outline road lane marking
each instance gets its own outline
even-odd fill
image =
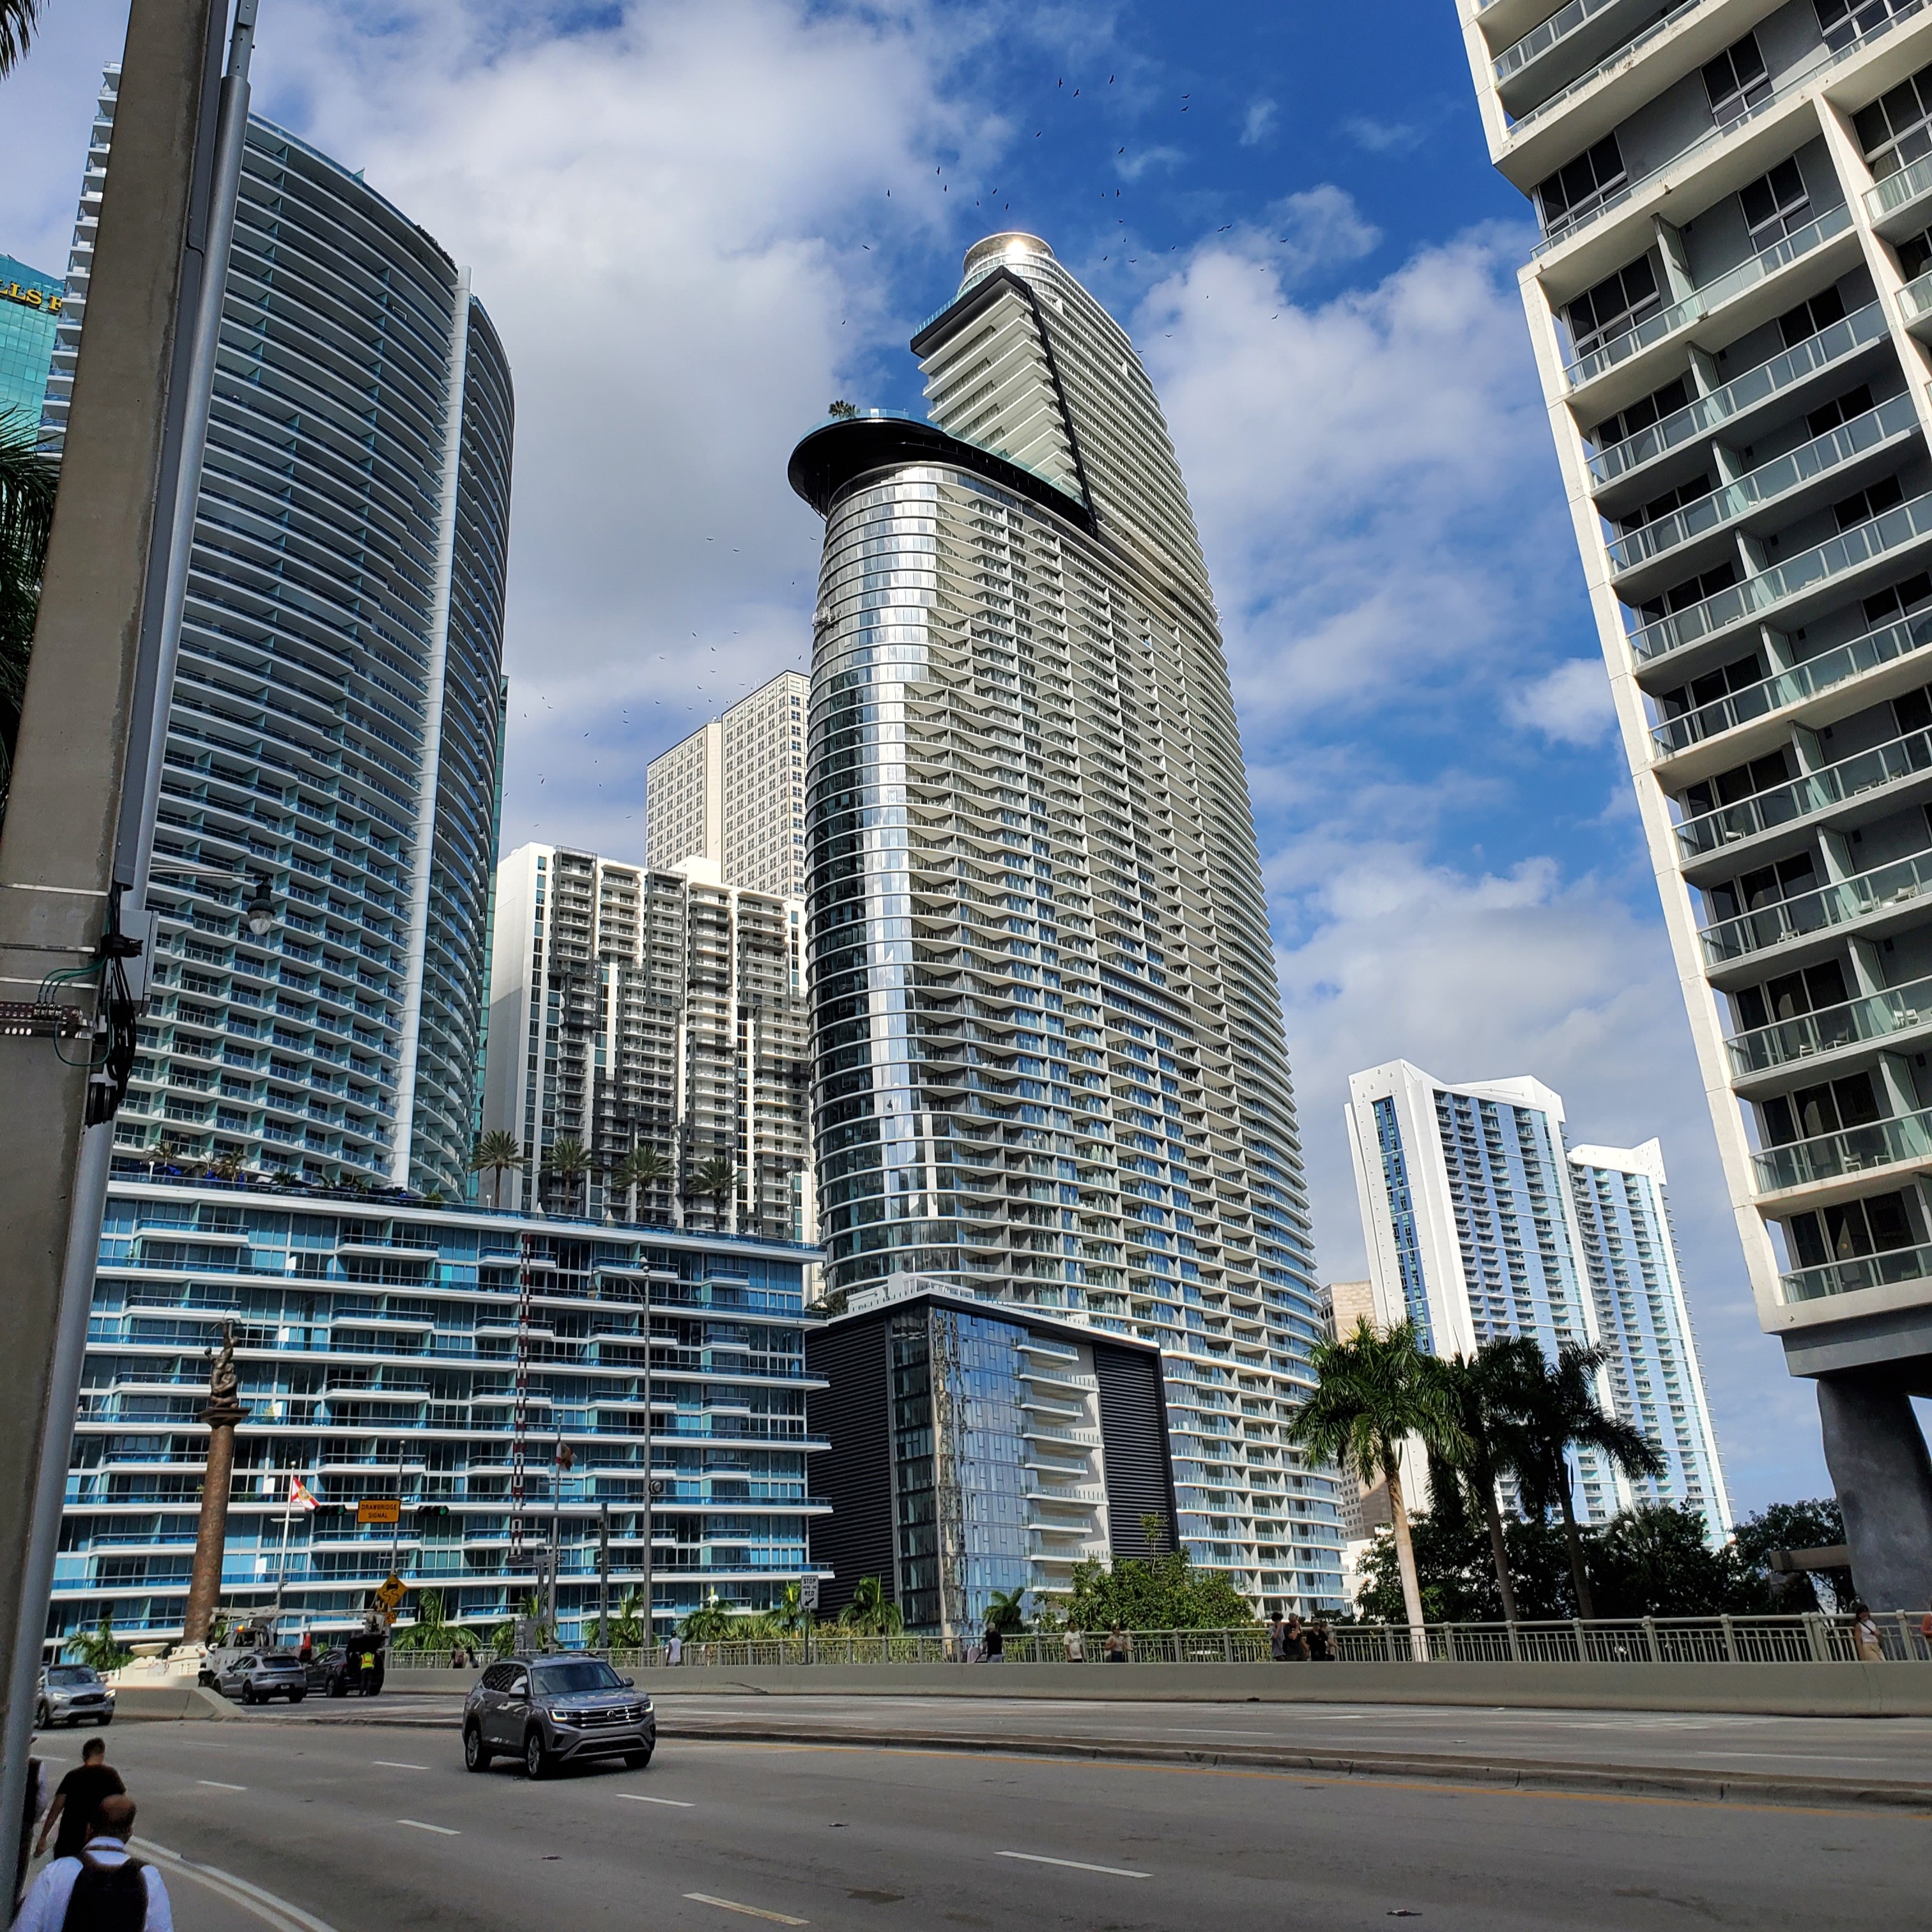
[[[1154,1876],[1150,1873],[1004,1850],[994,1854],[1002,1858],[1141,1880],[1148,1879]]]
[[[334,1932],[327,1923],[272,1893],[218,1868],[200,1864],[182,1855],[139,1837],[130,1841],[132,1850],[161,1864],[170,1877],[188,1880],[242,1907],[278,1932]]]
[[[372,1764],[385,1768],[404,1768],[416,1771],[428,1770],[428,1767],[413,1763],[407,1763],[399,1761],[380,1760],[372,1760]]]
[[[400,1825],[442,1835],[463,1835],[460,1831],[404,1817],[396,1821]]]
[[[790,1926],[804,1926],[810,1924],[808,1920],[759,1908],[711,1895],[693,1892],[683,1894],[687,1900],[705,1904],[764,1920]]]
[[[1171,1735],[1198,1735],[1202,1736],[1276,1738],[1282,1735],[1280,1732],[1199,1726],[1164,1727]]]
[[[237,1792],[245,1792],[249,1788],[244,1785],[200,1778],[196,1783],[204,1786]]]
[[[646,1794],[620,1792],[614,1794],[617,1797],[634,1802],[639,1802],[680,1808],[695,1808],[694,1802],[676,1800]]]

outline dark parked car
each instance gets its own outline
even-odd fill
[[[61,1724],[106,1726],[112,1720],[116,1694],[89,1666],[77,1664],[53,1664],[41,1671],[37,1692],[34,1718],[36,1729],[45,1730]]]
[[[530,1778],[542,1778],[565,1761],[619,1755],[633,1771],[649,1765],[656,1744],[655,1715],[652,1700],[601,1660],[579,1655],[518,1656],[488,1666],[466,1700],[463,1718],[464,1758],[469,1770],[483,1772],[498,1754],[518,1757]]]
[[[316,1651],[307,1666],[308,1686],[310,1690],[332,1697],[378,1694],[384,1687],[386,1651],[382,1645],[355,1639],[346,1646],[332,1646]]]
[[[223,1694],[251,1705],[285,1696],[291,1703],[302,1701],[308,1689],[308,1673],[298,1656],[292,1652],[249,1652],[228,1654],[215,1671],[215,1686]]]

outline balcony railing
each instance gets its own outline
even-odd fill
[[[1625,44],[1598,65],[1511,122],[1509,130],[1512,137],[1636,56],[1642,49],[1702,5],[1704,0],[1684,0]]]
[[[1786,1303],[1811,1300],[1872,1288],[1932,1279],[1932,1246],[1918,1246],[1797,1270],[1779,1276],[1780,1299]]]
[[[1792,939],[1843,925],[1914,902],[1932,890],[1932,853],[1923,853],[1714,925],[1700,932],[1700,938],[1707,964],[1717,967],[1768,949]]]
[[[1901,504],[1826,542],[1676,614],[1634,629],[1629,634],[1632,652],[1640,663],[1648,663],[1680,648],[1720,634],[1754,616],[1762,616],[1808,591],[1932,536],[1932,493]]]
[[[1921,157],[1877,182],[1864,196],[1864,204],[1869,218],[1875,223],[1932,190],[1932,154]]]
[[[1680,853],[1686,860],[1694,859],[1726,845],[1809,818],[1853,797],[1932,769],[1932,731],[1916,731],[1737,802],[1686,821],[1675,828]]]
[[[1686,542],[1772,502],[1800,486],[1892,441],[1916,431],[1918,421],[1916,405],[1910,393],[1901,393],[1739,478],[1620,538],[1608,548],[1613,569],[1625,571],[1664,555]]]
[[[1492,65],[1498,82],[1507,82],[1600,13],[1618,3],[1618,0],[1570,0],[1570,4],[1534,28],[1496,58]]]
[[[1768,1192],[1908,1161],[1932,1159],[1932,1112],[1921,1112],[1899,1116],[1773,1148],[1752,1156],[1757,1190]]]
[[[1728,302],[1851,228],[1853,216],[1848,204],[1840,204],[1763,252],[1746,260],[1671,307],[1659,312],[1570,365],[1564,373],[1571,390],[1581,388],[1655,343],[1718,310]]]
[[[1932,1020],[1932,979],[1928,977],[1738,1035],[1725,1042],[1734,1073],[1742,1078],[1864,1041],[1887,1038]]]
[[[1932,644],[1932,612],[1888,626],[1840,646],[1703,707],[1664,722],[1653,728],[1652,739],[1659,755],[1669,756],[1738,725],[1837,686],[1857,675]]]
[[[1902,314],[1908,326],[1919,321],[1932,312],[1932,272],[1928,272],[1904,286],[1900,292],[1899,299]]]
[[[1874,301],[1816,334],[1622,442],[1592,455],[1588,460],[1593,479],[1600,486],[1706,433],[1796,383],[1886,335],[1882,307]]]

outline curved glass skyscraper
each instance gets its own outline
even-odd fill
[[[433,238],[350,172],[259,118],[248,130],[166,755],[151,902],[161,913],[154,992],[117,1146],[315,1175],[359,1174],[460,1196],[476,1123],[502,712],[500,665],[513,411],[509,370],[496,334],[461,272]],[[48,440],[57,451],[84,314],[93,235],[110,157],[118,74],[108,74],[93,134],[46,410]],[[258,934],[245,915],[266,888],[275,918]]]
[[[820,1220],[832,1292],[929,1276],[1156,1341],[1164,1348],[1180,1533],[1197,1559],[1227,1569],[1255,1599],[1310,1605],[1340,1596],[1339,1553],[1330,1486],[1281,1438],[1317,1326],[1306,1203],[1257,850],[1218,621],[1184,484],[1158,403],[1128,337],[1036,238],[1004,234],[972,249],[959,296],[917,336],[932,422],[870,413],[826,424],[798,446],[791,481],[828,520],[815,631],[806,800]],[[989,1588],[1063,1588],[1072,1548],[1043,1523]],[[1040,1408],[1024,1448],[1032,1492],[1052,1494],[1054,1438]]]

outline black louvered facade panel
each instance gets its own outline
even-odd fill
[[[832,1515],[814,1520],[811,1533],[811,1553],[816,1564],[833,1570],[834,1578],[821,1584],[820,1618],[833,1617],[850,1602],[856,1581],[867,1576],[880,1577],[889,1597],[897,1598],[892,1520],[888,1341],[889,1312],[882,1310],[875,1319],[857,1319],[807,1332],[806,1350],[808,1374],[830,1384],[808,1392],[807,1408],[811,1434],[830,1440],[830,1448],[812,1459],[812,1490],[832,1503]]]
[[[1171,1463],[1160,1358],[1153,1352],[1112,1346],[1096,1336],[1093,1343],[1102,1429],[1105,1480],[1108,1507],[1111,1549],[1117,1558],[1143,1558],[1152,1554],[1142,1528],[1142,1516],[1153,1514],[1164,1520],[1168,1549],[1175,1546],[1178,1514]]]

